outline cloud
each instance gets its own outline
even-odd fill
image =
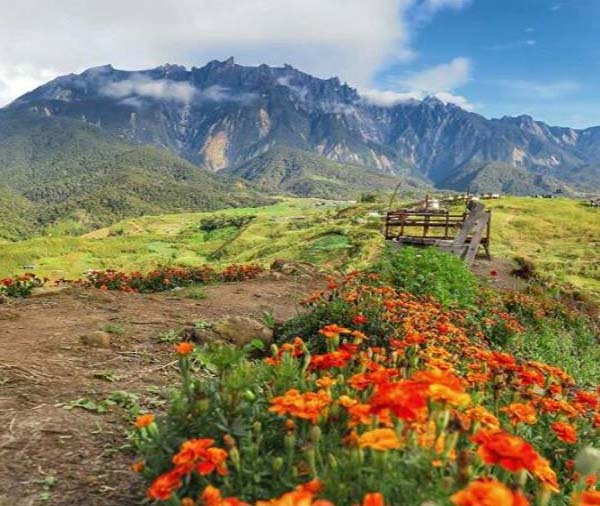
[[[192,66],[234,55],[237,61],[246,65],[288,63],[320,77],[338,76],[356,86],[368,85],[376,72],[389,62],[406,62],[415,56],[411,46],[411,37],[416,29],[412,15],[415,8],[425,9],[431,14],[446,8],[461,8],[466,0],[177,0],[104,0],[100,2],[86,2],[79,0],[60,0],[60,8],[46,0],[25,0],[17,2],[0,1],[5,4],[0,17],[0,51],[3,67],[0,71],[0,80],[3,84],[1,100],[6,101],[44,82],[46,77],[81,71],[89,67],[109,63],[118,68],[133,69],[152,68],[167,61]],[[19,78],[14,74],[19,66],[28,70]]]
[[[464,85],[470,80],[471,66],[469,59],[462,57],[456,57],[448,63],[438,65],[413,74],[401,81],[402,85],[409,89],[424,92],[433,93],[442,91],[447,92]]]
[[[515,80],[505,79],[497,82],[502,86],[511,90],[527,98],[554,99],[569,95],[575,93],[580,89],[580,84],[574,81],[566,80],[551,82],[539,82],[523,80]]]
[[[477,107],[462,95],[455,94],[454,90],[468,83],[471,78],[471,61],[464,57],[457,57],[447,63],[434,66],[398,79],[390,79],[389,86],[401,89],[397,91],[370,89],[363,89],[360,94],[364,99],[374,104],[385,106],[390,106],[410,100],[422,100],[428,96],[435,97],[445,103],[452,103],[470,111]]]
[[[391,107],[400,103],[408,102],[412,100],[423,100],[428,96],[432,96],[445,103],[451,103],[460,107],[468,111],[472,111],[477,108],[465,97],[442,91],[430,94],[426,92],[420,91],[398,92],[373,89],[361,90],[361,97],[366,101],[375,105],[386,107]]]
[[[525,39],[527,40],[522,40],[492,45],[487,49],[494,51],[502,51],[522,48],[525,47],[534,47],[538,42],[534,39]]]
[[[216,102],[230,101],[231,102],[248,103],[253,101],[258,97],[257,94],[248,92],[232,92],[228,88],[218,85],[213,85],[205,89],[198,91],[196,96],[197,100],[206,100]]]
[[[103,94],[115,98],[125,98],[134,96],[148,98],[176,101],[176,102],[187,103],[191,102],[196,92],[195,88],[191,84],[184,82],[177,82],[170,80],[153,80],[145,76],[137,76],[130,79],[108,83],[102,90]]]
[[[165,79],[152,79],[147,76],[140,74],[129,79],[118,81],[107,82],[101,89],[101,93],[112,98],[121,99],[123,104],[132,105],[139,108],[143,103],[141,99],[155,99],[168,100],[185,104],[202,101],[247,103],[256,99],[257,95],[253,93],[241,92],[232,92],[228,88],[218,85],[213,85],[204,89],[200,89],[187,82],[182,82]]]

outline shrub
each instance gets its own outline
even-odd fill
[[[478,284],[476,277],[458,257],[434,248],[428,248],[420,249],[412,247],[404,247],[398,248],[388,247],[372,269],[379,274],[384,281],[399,289],[406,291],[418,296],[432,296],[446,306],[466,307],[472,305],[476,300]]]

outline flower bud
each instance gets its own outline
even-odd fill
[[[259,434],[262,430],[262,426],[261,422],[257,421],[253,424],[253,431],[255,434]]]
[[[338,466],[339,465],[337,460],[335,456],[331,453],[329,453],[328,456],[328,461],[331,468],[336,469]]]
[[[280,471],[282,469],[284,462],[282,458],[281,457],[277,457],[273,460],[272,464],[273,470],[276,472]]]
[[[256,395],[250,390],[245,390],[243,394],[243,396],[246,400],[250,401],[254,401],[256,399]]]
[[[310,437],[312,442],[316,444],[318,443],[321,437],[322,433],[321,428],[317,425],[313,425],[310,431]]]

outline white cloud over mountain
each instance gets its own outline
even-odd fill
[[[242,64],[279,64],[286,62],[321,77],[339,76],[354,86],[368,86],[377,71],[387,62],[406,62],[415,56],[410,44],[415,11],[430,17],[443,8],[462,8],[468,0],[177,0],[107,0],[96,2],[61,0],[59,4],[42,0],[0,0],[0,105],[57,75],[79,71],[92,66],[109,63],[122,68],[149,68],[165,62],[200,65],[211,59],[233,56]]]

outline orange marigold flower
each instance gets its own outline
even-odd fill
[[[543,486],[553,492],[558,493],[559,489],[556,473],[551,469],[549,461],[544,458],[540,456],[535,462],[532,470],[531,471],[534,476],[543,484]]]
[[[282,396],[276,397],[271,400],[272,405],[269,410],[283,416],[287,414],[303,419],[310,420],[313,424],[317,423],[319,415],[331,403],[331,398],[327,392],[323,390],[316,392],[308,392],[301,394],[297,389],[290,389]]]
[[[144,461],[136,461],[138,462],[134,462],[131,466],[132,471],[138,473],[142,472],[145,468],[145,464]]]
[[[334,367],[339,368],[344,367],[352,360],[353,356],[351,352],[345,349],[339,349],[329,353],[318,355],[312,355],[310,362],[310,370],[326,370]]]
[[[255,506],[334,506],[331,502],[324,500],[314,500],[314,496],[320,491],[321,487],[319,480],[312,480],[312,481],[298,487],[294,490],[283,494],[279,498],[268,500],[257,501]]]
[[[196,502],[194,499],[187,497],[181,499],[181,506],[195,506]]]
[[[352,321],[354,325],[363,325],[367,323],[368,322],[368,318],[364,315],[363,314],[359,314],[355,316]]]
[[[174,492],[182,486],[182,477],[184,473],[182,475],[182,470],[176,468],[157,477],[152,483],[147,493],[149,498],[164,501],[170,499]]]
[[[501,411],[507,414],[512,424],[515,425],[522,423],[529,425],[535,424],[537,421],[537,416],[535,408],[531,404],[523,403],[513,403],[501,409]]]
[[[464,415],[472,422],[477,422],[481,424],[484,428],[498,429],[500,424],[498,419],[489,411],[485,407],[481,406],[476,406],[466,410]]]
[[[325,376],[325,377],[317,379],[315,382],[318,387],[327,389],[336,384],[335,380],[329,376]]]
[[[184,356],[190,354],[194,349],[194,344],[190,342],[183,342],[176,345],[175,348],[176,353],[180,355],[180,356]]]
[[[560,422],[555,422],[550,425],[555,434],[558,439],[564,442],[568,443],[573,444],[577,442],[577,433],[575,429],[572,425],[566,423]]]
[[[201,499],[204,505],[205,506],[249,506],[248,504],[234,497],[223,498],[221,494],[220,490],[213,486],[207,485],[201,494]]]
[[[514,492],[504,484],[494,479],[481,479],[472,482],[464,489],[451,496],[451,502],[456,506],[527,506],[531,503],[519,492]]]
[[[423,389],[422,384],[409,380],[404,380],[393,383],[386,383],[378,385],[373,395],[369,401],[371,408],[371,413],[379,415],[382,412],[392,412],[396,417],[406,421],[413,421],[425,417],[427,412],[427,404]]]
[[[180,450],[172,459],[173,464],[179,468],[184,469],[189,473],[194,467],[198,473],[202,475],[206,475],[215,471],[221,475],[226,475],[228,471],[225,463],[228,456],[227,451],[213,446],[215,440],[209,439],[193,439],[185,442],[181,445]]]
[[[155,418],[153,414],[145,414],[138,416],[135,421],[135,426],[139,429],[145,428],[152,424],[153,423]]]
[[[577,402],[584,405],[591,410],[595,410],[599,406],[599,402],[598,395],[594,392],[579,391],[575,393],[575,398]]]
[[[380,493],[376,492],[377,493],[369,493],[365,494],[362,502],[362,506],[384,506],[385,504],[384,496]]]
[[[339,326],[335,324],[331,324],[322,328],[319,333],[327,338],[335,338],[342,334],[351,334],[352,331],[344,327]]]
[[[369,448],[380,451],[384,451],[392,449],[398,449],[402,447],[402,443],[394,430],[387,428],[382,428],[380,429],[376,429],[366,432],[359,436],[358,444],[360,448]]]
[[[482,429],[472,437],[472,441],[479,445],[478,454],[483,461],[487,464],[499,465],[508,471],[515,472],[526,469],[531,471],[534,467],[536,462],[540,457],[531,445],[521,438],[498,429],[494,430]]]
[[[584,491],[579,493],[574,494],[571,506],[600,506],[600,491]]]

